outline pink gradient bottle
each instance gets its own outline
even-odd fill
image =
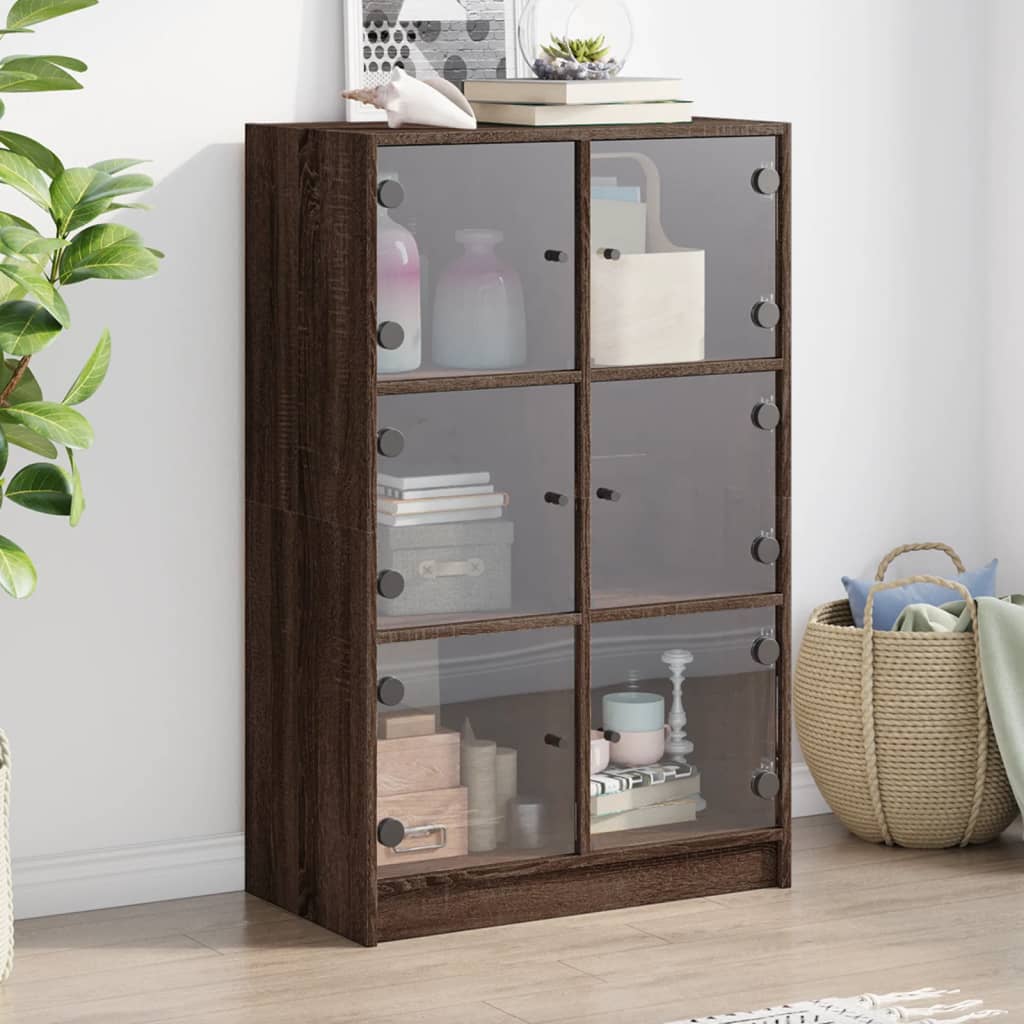
[[[421,322],[421,262],[417,241],[409,230],[392,219],[389,210],[378,205],[377,230],[377,291],[378,323],[390,322],[397,323],[404,332],[404,340],[397,349],[389,350],[378,347],[378,370],[382,374],[408,372],[420,367],[422,359]]]
[[[444,269],[437,286],[433,316],[432,357],[437,366],[481,370],[519,367],[526,363],[527,353],[525,308],[522,284],[517,273],[503,262],[496,249],[505,236],[499,230],[465,229],[456,232],[455,238],[463,247],[463,252]]]

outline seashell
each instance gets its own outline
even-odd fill
[[[355,100],[385,111],[389,127],[396,128],[411,124],[462,129],[474,129],[478,123],[470,105],[456,85],[442,78],[420,80],[412,77],[400,68],[395,68],[388,84],[374,88],[353,90],[343,93],[343,98]]]

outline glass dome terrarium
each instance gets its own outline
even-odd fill
[[[632,19],[624,0],[531,0],[521,16],[518,32],[519,45],[526,64],[538,78],[564,80],[602,80],[614,77],[623,70],[633,44],[634,34]]]

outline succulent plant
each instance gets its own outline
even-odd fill
[[[605,35],[588,39],[571,39],[567,37],[558,37],[552,34],[550,45],[542,45],[541,48],[546,55],[553,60],[573,61],[581,64],[602,62],[608,57],[610,49],[606,44]]]

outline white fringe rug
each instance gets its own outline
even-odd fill
[[[972,999],[926,1005],[920,1003],[958,995],[960,990],[941,990],[928,988],[912,992],[894,993],[882,996],[870,994],[847,998],[830,998],[788,1005],[747,1013],[735,1013],[676,1021],[670,1024],[896,1024],[900,1022],[914,1022],[918,1024],[962,1024],[1003,1015],[1007,1011],[983,1009],[983,1000]]]

